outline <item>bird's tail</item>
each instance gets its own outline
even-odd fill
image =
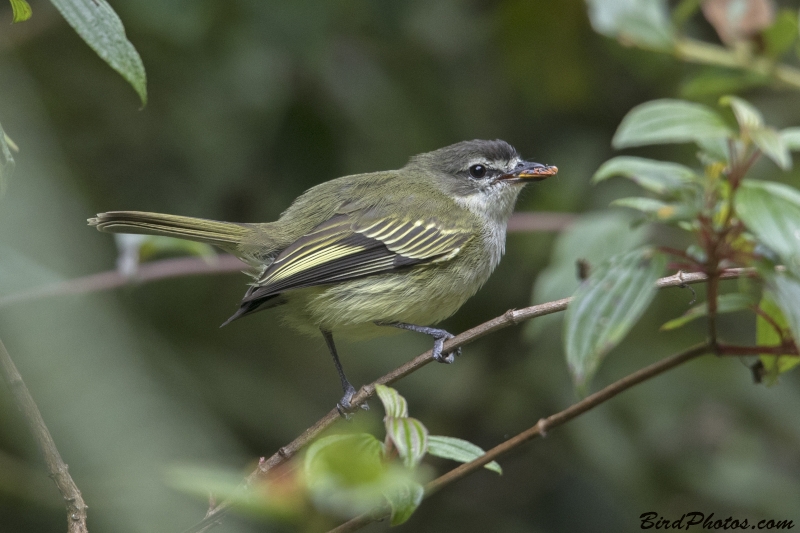
[[[233,252],[246,236],[253,231],[252,225],[236,223],[215,221],[197,218],[164,214],[133,211],[113,211],[99,214],[94,218],[88,219],[89,225],[97,227],[99,231],[114,233],[128,233],[167,236],[211,244]]]

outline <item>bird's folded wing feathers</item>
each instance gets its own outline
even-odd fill
[[[472,235],[468,228],[447,228],[434,218],[422,219],[359,219],[356,223],[350,214],[339,214],[321,224],[283,250],[259,278],[242,303],[257,301],[293,289],[337,282],[391,271],[417,264],[447,261],[456,256]]]

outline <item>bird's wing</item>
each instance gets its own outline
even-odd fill
[[[446,261],[456,256],[473,234],[468,228],[447,227],[432,216],[426,219],[404,218],[382,218],[356,217],[349,213],[335,215],[295,241],[282,251],[259,278],[243,300],[243,304],[254,302],[294,289],[338,282],[393,271],[416,264]]]

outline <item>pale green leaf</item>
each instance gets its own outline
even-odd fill
[[[717,314],[721,314],[739,311],[752,307],[755,303],[750,295],[739,293],[731,293],[718,296],[717,302]],[[691,308],[681,316],[671,320],[662,325],[660,329],[666,331],[676,329],[696,319],[708,315],[707,301]]]
[[[306,454],[304,464],[304,478],[315,506],[343,516],[350,516],[366,512],[384,502],[383,491],[397,481],[396,473],[384,459],[384,445],[371,434],[363,434],[335,435],[320,439],[311,445]]]
[[[443,436],[429,436],[428,441],[428,452],[430,455],[463,463],[471,462],[485,454],[484,450],[478,446],[468,441],[458,438]],[[483,466],[488,469],[496,472],[502,475],[502,470],[499,464],[495,460]]]
[[[780,134],[772,128],[766,127],[751,130],[749,133],[753,142],[761,151],[766,156],[770,159],[783,170],[789,170],[792,166],[792,159],[789,149]]]
[[[576,261],[581,260],[587,262],[590,267],[601,263],[612,256],[638,247],[645,241],[647,234],[646,225],[632,226],[633,218],[627,210],[604,210],[584,214],[556,238],[549,266],[538,275],[533,290],[532,303],[537,304],[565,298],[574,293],[580,283],[576,273]],[[544,316],[528,322],[525,335],[531,338],[551,335],[555,324],[560,324],[563,319],[563,313]]]
[[[695,142],[710,138],[728,138],[734,134],[718,114],[707,106],[682,100],[663,99],[647,102],[636,106],[624,117],[613,138],[612,145],[616,148],[622,148],[653,144]]]
[[[736,92],[740,92],[752,87],[771,84],[771,78],[763,74],[747,71],[734,71],[726,69],[718,69],[708,68],[700,71],[681,85],[679,94],[684,98],[690,99],[697,99]]]
[[[375,388],[376,392],[384,407],[387,417],[392,417],[399,418],[408,416],[408,409],[407,402],[403,396],[395,389],[378,383]]]
[[[780,131],[780,135],[782,139],[784,144],[788,149],[792,151],[796,151],[800,150],[800,127],[792,127]]]
[[[787,267],[800,271],[800,191],[789,186],[774,182],[744,180],[735,197],[735,208],[738,216],[761,243],[776,253]]]
[[[766,372],[767,384],[772,386],[777,380],[779,375],[791,369],[800,364],[800,357],[788,355],[761,354],[760,359]],[[756,341],[758,345],[767,346],[774,346],[782,343],[782,337],[772,324],[760,315],[756,317]],[[767,290],[758,306],[763,313],[770,317],[778,328],[788,333],[789,329],[785,315],[775,301],[771,294]]]
[[[693,170],[685,166],[676,163],[659,161],[644,158],[629,156],[619,156],[606,161],[596,172],[592,178],[593,182],[599,182],[614,176],[622,176],[630,179],[642,187],[660,195],[664,195],[680,191],[699,179]]]
[[[627,44],[634,44],[647,48],[662,50],[669,50],[673,44],[674,32],[669,17],[669,13],[665,0],[616,1],[602,0],[587,0],[589,11],[589,17],[593,27],[599,33],[616,38]]]
[[[730,160],[729,145],[729,139],[718,137],[716,138],[697,139],[696,143],[700,150],[697,155],[699,160],[703,166],[713,165],[719,163],[727,164]]]
[[[610,204],[614,206],[626,207],[640,211],[650,216],[652,220],[666,222],[685,221],[693,218],[696,213],[689,205],[682,203],[667,203],[654,199],[642,197],[628,197],[615,200]]]
[[[387,431],[404,464],[408,468],[412,468],[416,467],[427,452],[428,448],[428,433],[427,429],[419,420],[408,417],[392,417],[386,416],[385,423]]]
[[[11,152],[7,137],[0,124],[0,197],[2,197],[4,193],[10,178],[13,173],[15,166],[15,162]]]
[[[306,475],[313,480],[323,476],[332,476],[339,477],[342,485],[350,485],[370,482],[379,478],[383,471],[383,444],[370,434],[364,433],[357,434],[344,434],[327,436],[317,440],[310,445],[305,455],[304,468]]]
[[[603,357],[620,342],[644,312],[655,295],[655,282],[664,270],[666,263],[665,256],[651,249],[645,248],[617,255],[595,268],[588,278],[578,289],[566,312],[564,332],[565,348],[568,364],[576,385],[582,389],[591,378]]]
[[[627,197],[615,200],[610,204],[614,206],[626,207],[647,213],[655,213],[663,209],[669,208],[669,204],[659,200],[643,197]]]
[[[791,10],[783,10],[777,14],[773,24],[763,32],[763,36],[766,54],[774,58],[777,58],[789,50],[797,38],[798,34],[798,25],[797,14]]]
[[[771,296],[784,315],[784,319],[789,331],[794,339],[795,343],[800,344],[800,275],[787,270],[768,269],[762,268],[760,272],[766,281],[770,296]]]
[[[144,66],[138,53],[126,36],[124,27],[119,17],[106,0],[50,0],[67,21],[86,43],[107,63],[127,80],[137,92],[143,105],[147,103],[146,76]]]
[[[722,96],[719,101],[720,104],[730,106],[733,111],[739,125],[742,130],[748,130],[762,128],[764,125],[764,120],[762,115],[758,109],[744,99],[734,96]]]
[[[242,490],[242,473],[240,469],[213,467],[202,465],[175,465],[167,468],[165,474],[165,482],[172,488],[193,496],[200,502],[207,502],[211,493],[218,501],[225,500],[240,510],[252,513],[264,514],[278,518],[301,512],[306,504],[300,497],[293,497],[280,490],[273,491],[274,485],[269,481],[258,483],[257,490]],[[380,502],[376,497],[376,503]]]
[[[404,523],[411,517],[420,504],[424,496],[424,488],[421,484],[411,481],[398,485],[383,493],[389,503],[391,510],[391,514],[390,525],[395,526]]]
[[[12,23],[16,23],[26,21],[32,16],[32,11],[31,7],[26,0],[10,0],[11,5],[13,14]]]

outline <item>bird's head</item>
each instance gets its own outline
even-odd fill
[[[441,189],[460,204],[477,213],[507,218],[519,193],[524,185],[530,182],[542,180],[557,173],[557,167],[522,160],[514,148],[503,140],[472,140],[458,143],[430,152],[413,156],[406,167],[424,173],[434,179]]]

